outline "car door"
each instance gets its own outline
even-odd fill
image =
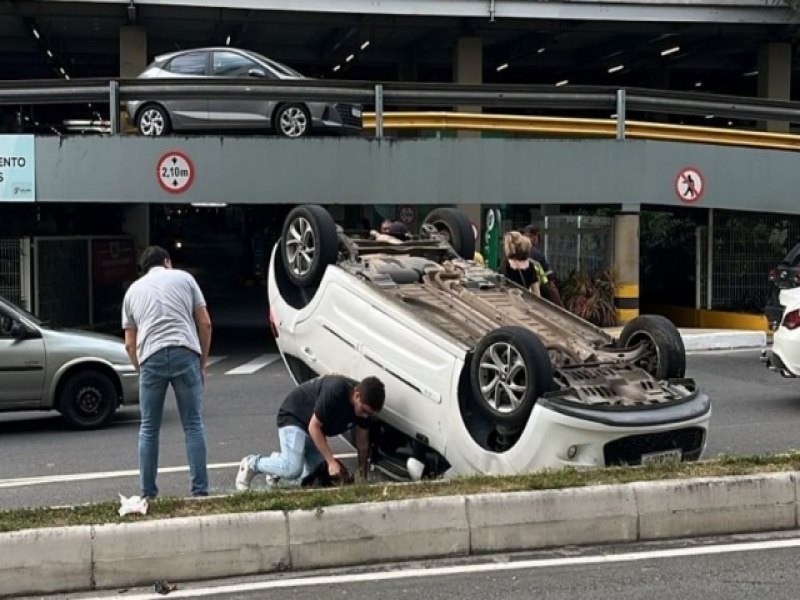
[[[208,99],[198,98],[184,98],[180,99],[168,100],[163,103],[169,112],[174,129],[202,129],[209,126]],[[160,76],[166,78],[186,78],[207,79],[209,66],[209,51],[192,51],[176,55],[164,65]]]
[[[0,307],[0,408],[39,407],[41,403],[45,377],[46,355],[43,339],[37,330],[30,328],[31,335],[22,340],[12,336],[12,326],[20,322],[13,314]]]
[[[209,100],[209,120],[212,127],[222,129],[268,129],[270,113],[268,100],[260,99],[247,99],[220,98]],[[250,78],[261,80],[274,78],[274,74],[267,68],[244,54],[231,50],[218,50],[212,52],[211,71],[213,78]]]

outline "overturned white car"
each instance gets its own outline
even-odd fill
[[[543,468],[598,466],[698,459],[705,445],[711,409],[709,400],[692,379],[685,378],[685,352],[678,330],[664,317],[642,316],[627,324],[619,339],[473,262],[474,240],[470,222],[461,211],[443,208],[430,213],[416,238],[395,244],[370,239],[369,232],[343,232],[321,206],[307,205],[291,210],[272,254],[268,286],[271,325],[286,366],[297,383],[319,374],[340,373],[356,379],[375,374],[386,384],[387,396],[373,444],[373,463],[397,479],[409,477],[408,465],[422,466],[424,475],[527,472]]]

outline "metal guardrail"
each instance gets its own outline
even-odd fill
[[[111,133],[120,134],[120,104],[128,100],[158,100],[188,98],[253,98],[285,100],[354,102],[374,107],[376,137],[383,135],[384,106],[416,106],[420,107],[475,106],[499,108],[533,108],[537,109],[603,111],[616,114],[617,136],[624,137],[626,116],[630,112],[647,112],[665,114],[712,115],[737,119],[800,122],[800,103],[795,102],[688,92],[595,86],[489,85],[473,85],[442,83],[303,80],[282,80],[224,79],[199,81],[195,79],[74,79],[70,80],[24,80],[0,82],[0,105],[79,103],[109,103]]]
[[[613,119],[598,119],[551,117],[538,117],[457,112],[433,112],[416,111],[412,112],[385,112],[383,116],[384,130],[437,130],[500,131],[512,133],[541,134],[549,136],[647,139],[742,146],[788,150],[800,150],[800,135],[646,122],[630,120],[623,122],[624,129],[621,137],[617,121]],[[365,129],[374,129],[376,125],[376,113],[364,112],[363,125]]]

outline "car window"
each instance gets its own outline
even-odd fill
[[[264,73],[268,76],[271,75],[265,68],[254,61],[246,57],[234,52],[221,51],[213,53],[213,66],[212,75],[219,77],[248,77],[251,70],[256,69]]]
[[[173,73],[185,75],[206,75],[206,68],[207,52],[191,52],[174,57],[166,66],[165,70]]]
[[[9,315],[1,311],[0,312],[0,338],[4,338],[11,337],[11,328],[15,320]]]

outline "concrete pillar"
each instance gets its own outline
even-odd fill
[[[453,79],[455,83],[474,84],[483,84],[483,46],[481,37],[462,37],[457,40],[454,51],[453,72]],[[458,205],[457,208],[465,212],[473,223],[480,227],[482,215],[482,205],[477,204]],[[481,106],[458,106],[455,110],[459,112],[481,112]],[[457,137],[480,137],[480,132],[459,131]]]
[[[615,303],[617,324],[621,325],[631,320],[639,315],[639,256],[640,244],[639,233],[640,215],[638,210],[633,211],[628,207],[624,207],[624,211],[615,215],[614,266],[616,281],[614,303]]]
[[[120,78],[134,78],[140,74],[147,66],[147,38],[145,29],[141,27],[131,26],[121,26],[119,32]]]
[[[137,262],[143,251],[146,247],[150,245],[150,204],[132,204],[123,206],[122,212],[123,220],[122,231],[134,238],[135,250],[135,254]]]
[[[767,43],[760,46],[758,58],[758,97],[778,100],[791,100],[791,92],[792,46],[788,43]],[[789,132],[789,122],[769,121],[758,124],[769,132]]]

